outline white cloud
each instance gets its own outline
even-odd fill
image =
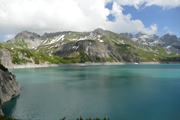
[[[105,1],[103,0],[93,0],[89,1],[81,0],[0,0],[0,26],[1,26],[0,30],[1,32],[5,32],[9,31],[11,32],[16,31],[20,31],[26,29],[40,32],[41,31],[49,31],[70,30],[88,30],[95,29],[95,27],[103,27],[102,22],[105,22],[107,18],[105,17],[109,14],[109,10],[104,7],[105,5]]]
[[[4,35],[0,34],[0,41],[2,38],[3,41],[7,41],[12,39],[15,35],[13,34],[6,34]]]
[[[141,5],[145,4],[146,7],[154,5],[160,6],[164,8],[165,9],[171,9],[169,8],[179,7],[180,5],[180,0],[112,0],[115,1],[119,4],[122,5],[126,5],[133,6],[137,9],[139,9],[139,8]]]
[[[138,9],[141,4],[146,3],[146,6],[157,5],[169,8],[179,6],[179,0],[171,0],[169,3],[169,0],[139,0],[89,0],[91,1],[85,0],[0,0],[0,33],[6,35],[12,34],[16,34],[24,30],[28,30],[42,34],[45,32],[51,32],[68,30],[77,31],[86,31],[93,30],[99,27],[105,29],[111,30],[118,33],[123,32],[134,32],[143,31],[149,33],[155,33],[157,30],[157,25],[155,24],[147,28],[146,28],[141,20],[132,20],[131,14],[124,15],[121,10],[123,10],[122,5],[129,5],[134,6]],[[104,7],[109,2],[113,2],[114,2],[112,11]],[[107,17],[110,13],[115,16],[115,21],[107,21]]]
[[[173,34],[175,34],[175,32],[171,31],[169,27],[165,26],[163,29],[166,33]]]
[[[6,34],[5,37],[6,40],[9,40],[15,36],[14,34]]]
[[[150,31],[149,29],[150,33],[152,32],[155,32],[156,33],[158,29],[157,26],[157,24],[154,24],[150,26]]]
[[[147,0],[146,6],[150,6],[155,5],[163,7],[164,9],[168,9],[178,7],[180,6],[180,0]]]
[[[146,28],[142,22],[143,21],[137,20],[132,20],[132,18],[131,14],[124,15],[122,12],[123,10],[123,8],[115,2],[114,3],[112,9],[112,11],[110,11],[113,16],[115,16],[116,20],[112,22],[107,23],[105,26],[105,27],[110,29],[119,33],[124,32],[128,32],[132,33],[141,31],[145,32],[149,34],[153,34],[157,32],[157,26],[156,24],[152,25],[148,28]]]

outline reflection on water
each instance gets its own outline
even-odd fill
[[[1,107],[6,115],[21,119],[36,119],[40,120],[49,119],[57,120],[63,117],[71,118],[75,118],[80,116],[88,118],[89,117],[108,117],[112,120],[118,120],[122,119],[129,120],[135,119],[140,120],[150,120],[155,119],[161,120],[180,119],[180,95],[180,65],[115,65],[103,66],[65,66],[46,68],[18,69],[11,69],[12,72],[16,74],[17,80],[21,85],[22,87],[20,96],[8,102]]]
[[[17,99],[20,97],[18,96],[16,97],[11,99],[11,101],[9,102],[4,103],[2,107],[7,109],[3,109],[3,113],[7,116],[11,116],[12,114],[16,109],[16,105]]]

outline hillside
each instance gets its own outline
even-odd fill
[[[13,39],[3,43],[0,43],[0,58],[2,64],[8,67],[14,64],[25,64],[29,63],[33,64],[50,63],[71,63],[100,62],[125,62],[123,63],[129,62],[133,63],[136,62],[140,63],[141,62],[171,62],[169,61],[178,62],[179,60],[179,54],[175,53],[168,49],[157,46],[148,45],[139,43],[140,42],[135,41],[116,33],[98,28],[96,30],[88,32],[78,32],[68,31],[52,33],[46,33],[41,36],[35,33],[24,31],[16,35]]]

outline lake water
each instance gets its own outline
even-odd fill
[[[107,117],[111,120],[180,120],[180,65],[166,64],[168,65],[108,65],[104,66],[100,65],[98,66],[64,66],[45,68],[10,69],[10,71],[14,73],[21,86],[21,95],[4,104],[2,108],[5,115],[10,116],[24,120],[59,120],[60,118],[67,117],[67,120],[76,118],[80,116],[84,118],[93,118],[98,117],[100,118]]]

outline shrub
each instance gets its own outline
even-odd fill
[[[0,65],[0,69],[4,71],[8,71],[8,69],[1,64]]]
[[[0,116],[0,120],[17,120],[19,119],[9,118],[5,116]]]

